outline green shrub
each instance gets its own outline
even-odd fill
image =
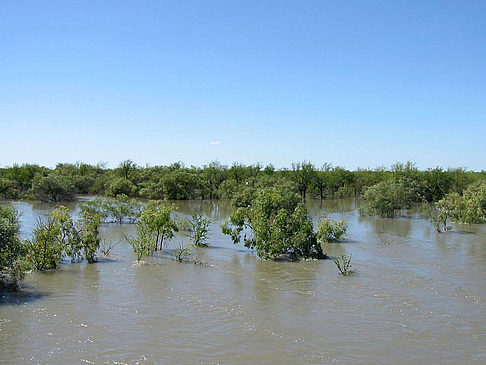
[[[351,261],[351,257],[353,256],[341,255],[341,260],[335,259],[333,260],[341,274],[345,276],[349,275],[355,272],[355,270],[350,268],[352,267]]]
[[[59,176],[54,174],[50,174],[47,176],[43,176],[37,175],[34,180],[32,185],[32,189],[35,197],[40,200],[50,202],[58,202],[62,201],[73,200],[75,196],[75,188],[73,184],[70,179],[64,176]]]
[[[249,207],[240,207],[231,215],[230,219],[221,225],[222,232],[230,236],[235,244],[243,240],[246,247],[255,248],[259,257],[265,258],[277,258],[283,255],[288,255],[291,259],[301,258],[324,258],[325,256],[313,230],[312,222],[308,217],[307,208],[300,202],[301,198],[296,194],[280,188],[267,188],[257,192]]]
[[[191,218],[189,222],[189,237],[191,238],[192,242],[195,246],[202,246],[207,245],[207,241],[209,237],[209,233],[211,221],[207,219],[202,215],[194,213]]]
[[[117,196],[116,198],[103,198],[97,197],[94,199],[80,204],[80,209],[82,214],[87,213],[98,216],[103,223],[134,223],[138,218],[140,216],[141,206],[135,199],[132,199],[127,196],[122,194]]]
[[[167,241],[173,238],[178,229],[177,221],[171,216],[175,207],[174,205],[166,204],[160,201],[151,201],[142,211],[139,219],[136,224],[137,228],[137,237],[126,238],[132,247],[138,261],[144,256],[153,254],[156,250],[162,250]]]
[[[364,215],[378,215],[384,217],[394,217],[396,209],[410,209],[413,203],[421,202],[422,200],[417,188],[416,183],[406,178],[403,178],[397,181],[391,180],[381,182],[367,189],[363,196],[363,201],[360,208],[360,213]]]
[[[318,223],[317,237],[320,242],[337,242],[344,238],[347,232],[347,228],[348,228],[346,220],[336,221],[327,217],[326,217]]]
[[[175,261],[182,262],[183,262],[188,260],[190,255],[191,255],[191,251],[189,247],[183,243],[178,244],[173,250],[172,254]]]
[[[61,206],[53,211],[45,218],[39,218],[36,226],[34,229],[32,240],[28,241],[28,258],[32,267],[38,270],[48,270],[57,268],[64,257],[68,256],[74,262],[79,260],[84,257],[89,263],[96,262],[95,254],[99,246],[100,241],[99,234],[99,226],[100,218],[96,215],[88,213],[83,213],[81,220],[75,221],[70,216],[66,207]]]
[[[26,247],[19,237],[20,223],[20,216],[17,210],[14,206],[8,204],[0,206],[0,287],[16,287],[18,282],[22,280],[27,269],[24,260],[23,260],[26,254]]]

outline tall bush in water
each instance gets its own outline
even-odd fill
[[[137,228],[137,237],[127,237],[128,241],[134,250],[137,260],[140,260],[143,256],[150,255],[158,250],[162,250],[167,241],[173,238],[178,229],[177,223],[173,216],[173,212],[176,206],[158,201],[151,201],[142,211],[139,219],[136,224]]]
[[[19,237],[20,223],[19,219],[20,215],[14,206],[8,204],[6,205],[0,206],[0,287],[4,286],[9,287],[15,287],[19,281],[23,279],[25,270],[23,259],[26,253],[26,247]]]
[[[297,194],[278,188],[267,188],[259,191],[248,207],[240,207],[231,215],[230,219],[222,224],[221,229],[224,234],[230,235],[235,244],[242,240],[247,248],[255,248],[259,257],[266,258],[277,258],[283,255],[287,255],[293,259],[302,257],[307,258],[325,258],[321,246],[317,241],[312,222],[308,217],[306,207],[300,202],[301,198]]]
[[[367,189],[362,197],[363,201],[360,208],[360,213],[366,215],[378,215],[384,217],[392,217],[395,215],[395,211],[401,209],[407,209],[411,208],[413,203],[421,202],[421,197],[415,182],[406,178],[402,178],[396,181],[394,180],[389,180],[381,182]]]

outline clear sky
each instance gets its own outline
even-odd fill
[[[397,161],[413,160],[420,167],[463,166],[476,170],[486,169],[486,1],[296,1],[204,1],[16,1],[0,0],[0,167],[29,161],[52,167],[58,162],[105,162],[114,167],[122,160],[131,159],[142,166],[182,161],[188,165],[201,165],[210,161],[274,164],[277,168],[305,159],[319,165],[328,161],[348,168],[388,166]]]

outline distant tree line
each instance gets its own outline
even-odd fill
[[[76,194],[102,195],[115,197],[122,194],[126,196],[158,200],[207,199],[232,199],[238,207],[247,204],[255,192],[264,187],[276,187],[298,193],[302,199],[311,198],[355,197],[363,194],[371,187],[378,185],[377,189],[386,189],[389,184],[404,183],[413,188],[413,193],[428,202],[437,202],[450,193],[462,195],[469,185],[486,178],[486,171],[476,172],[461,168],[452,168],[444,169],[440,167],[420,170],[411,162],[394,164],[389,168],[385,168],[348,170],[342,167],[325,164],[319,167],[307,161],[294,163],[290,168],[277,169],[273,166],[235,164],[227,166],[215,161],[201,167],[187,167],[179,162],[166,166],[143,167],[137,165],[130,160],[125,160],[116,168],[108,168],[102,164],[94,165],[82,163],[61,163],[52,169],[33,164],[14,165],[10,167],[0,168],[0,197],[8,199],[33,199],[56,202],[75,199]]]

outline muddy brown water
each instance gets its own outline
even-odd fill
[[[331,364],[486,363],[486,225],[456,226],[454,232],[439,235],[428,221],[416,218],[386,219],[360,217],[356,210],[357,201],[345,200],[311,201],[307,203],[313,217],[324,211],[336,219],[347,219],[349,226],[349,239],[342,243],[325,245],[324,249],[330,256],[351,255],[357,273],[348,277],[340,276],[332,260],[292,262],[262,261],[251,251],[240,245],[233,245],[228,237],[221,234],[218,225],[232,212],[228,202],[191,201],[177,202],[181,216],[196,211],[210,216],[213,221],[210,247],[193,249],[193,258],[205,263],[201,265],[175,263],[167,253],[150,258],[147,265],[133,265],[134,257],[123,236],[134,232],[134,226],[112,224],[103,227],[103,237],[120,242],[109,259],[103,258],[96,264],[64,264],[58,271],[28,274],[20,294],[0,293],[0,364]],[[45,215],[54,206],[40,203],[15,202],[22,213],[22,236],[29,237],[38,216]],[[376,235],[383,231],[387,233],[386,243]],[[171,245],[187,239],[179,235]],[[76,215],[76,204],[71,204],[72,213]]]

